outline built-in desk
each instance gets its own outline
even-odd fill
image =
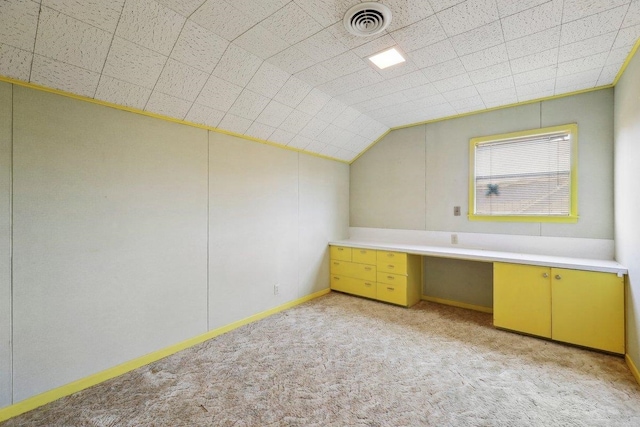
[[[333,264],[339,251],[372,251],[405,254],[409,257],[426,256],[489,262],[493,263],[493,303],[494,326],[527,334],[620,354],[625,353],[624,310],[624,279],[627,269],[616,261],[552,256],[462,248],[397,244],[371,241],[344,240],[331,242]],[[376,299],[373,289],[366,294],[333,284],[343,280],[332,268],[332,289]],[[412,301],[408,300],[399,304],[410,306]],[[351,262],[355,270],[359,264],[356,260]],[[423,282],[413,276],[413,282]],[[370,280],[369,286],[374,287],[374,281]]]

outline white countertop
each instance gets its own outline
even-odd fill
[[[628,269],[615,261],[594,259],[565,257],[531,254],[451,247],[413,245],[349,239],[329,242],[330,245],[357,248],[396,251],[419,255],[488,262],[501,262],[542,266],[601,272],[614,273],[621,275],[627,274]]]

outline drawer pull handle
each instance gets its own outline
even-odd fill
[[[561,276],[559,274],[555,276],[556,281],[557,280],[561,280]]]
[[[396,267],[393,265],[388,265],[388,268],[392,269]]]
[[[373,285],[370,283],[365,283],[366,288],[367,287],[371,287]]]
[[[387,287],[387,290],[389,291],[393,291],[396,289],[392,287]]]
[[[371,267],[366,267],[364,268],[366,271],[370,271],[371,269]]]
[[[543,273],[542,277],[544,278],[548,278],[549,277],[548,273]]]
[[[343,248],[337,248],[338,251],[342,251],[345,249]]]
[[[340,265],[340,263],[339,262],[335,262],[334,260],[333,265]]]
[[[387,279],[392,280],[394,280],[394,277],[392,276],[387,276]]]
[[[388,253],[387,256],[390,257],[394,257],[394,254],[392,253]]]
[[[332,278],[335,280],[340,280],[340,278],[335,276]]]
[[[367,251],[363,250],[361,250],[360,253],[362,254],[366,254]]]

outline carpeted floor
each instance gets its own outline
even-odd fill
[[[7,421],[2,427],[19,426],[430,426],[640,426],[640,390],[622,358],[493,329],[491,315],[424,302],[408,309],[334,293],[241,328],[157,362]]]

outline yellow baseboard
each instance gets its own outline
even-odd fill
[[[446,305],[478,311],[486,313],[493,313],[493,308],[470,304],[461,302],[433,297],[422,295],[421,300],[427,301]]]
[[[625,360],[629,368],[636,380],[639,385],[640,383],[640,372],[629,355],[625,353]]]
[[[29,398],[9,406],[0,409],[0,422],[4,421],[66,396],[73,394],[87,388],[151,363],[235,329],[242,326],[262,319],[282,311],[329,293],[331,289],[326,289],[289,302],[205,333],[165,348],[129,361],[89,376]]]

